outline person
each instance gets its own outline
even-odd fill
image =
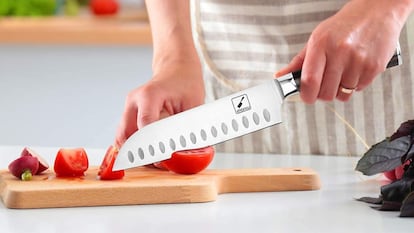
[[[301,69],[302,71],[300,98],[287,99],[283,105],[283,124],[269,128],[217,145],[215,150],[223,152],[268,153],[287,154],[362,155],[368,147],[394,132],[401,122],[414,116],[413,96],[414,78],[411,72],[414,68],[410,59],[409,46],[413,46],[413,32],[406,25],[414,8],[413,0],[322,0],[318,1],[304,0],[289,1],[285,0],[234,0],[230,1],[208,0],[199,1],[171,0],[151,0],[146,3],[152,30],[153,46],[153,77],[145,84],[132,90],[126,98],[124,111],[116,136],[116,143],[121,146],[131,134],[148,124],[166,116],[175,114],[257,84],[267,79],[277,77]],[[393,54],[398,43],[402,45],[403,65],[386,70],[386,65]]]

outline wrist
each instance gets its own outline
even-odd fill
[[[401,0],[402,4],[405,5],[405,6],[409,12],[410,15],[413,11],[414,13],[414,0]]]
[[[152,67],[153,71],[154,76],[155,75],[159,73],[170,73],[178,71],[182,69],[187,70],[197,70],[201,73],[201,63],[198,56],[196,55],[190,54],[187,56],[182,53],[174,53],[172,54],[165,54],[156,58],[154,58]]]
[[[166,43],[167,46],[165,46],[162,48],[156,48],[154,47],[153,57],[153,61],[152,63],[153,69],[161,65],[173,63],[179,64],[180,63],[191,63],[195,62],[200,63],[198,54],[196,50],[193,46],[184,45],[174,46],[174,43]]]
[[[402,27],[406,22],[411,13],[414,11],[414,0],[396,0],[392,1],[387,1],[391,3],[390,6],[390,14],[393,19]]]
[[[357,7],[357,9],[361,9],[363,14],[367,13],[372,15],[378,19],[376,20],[386,21],[391,20],[398,24],[401,28],[405,23],[410,15],[414,10],[414,0],[350,0],[347,5],[352,5]]]

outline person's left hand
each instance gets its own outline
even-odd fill
[[[379,73],[385,70],[387,64],[395,51],[401,30],[412,8],[406,1],[372,0],[351,0],[333,16],[320,23],[312,33],[306,45],[292,60],[287,66],[275,74],[276,77],[302,69],[300,92],[301,98],[306,103],[313,103],[318,99],[326,101],[331,101],[335,99],[346,101],[350,98],[353,90],[362,90],[370,84]]]

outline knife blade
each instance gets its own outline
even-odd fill
[[[298,92],[300,88],[300,83],[301,71],[299,70],[279,78],[266,81],[260,85],[249,88],[211,102],[165,118],[152,123],[142,128],[129,137],[127,141],[123,144],[116,159],[113,167],[113,171],[122,170],[139,166],[150,164],[171,158],[172,152],[201,148],[213,145],[257,131],[278,124],[282,122],[281,113],[281,107],[285,98]],[[387,68],[400,65],[402,60],[399,46],[395,53],[387,65]]]

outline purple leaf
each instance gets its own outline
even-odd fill
[[[391,170],[402,164],[401,159],[407,152],[410,148],[411,144],[411,136],[404,136],[391,141],[386,139],[374,145],[362,156],[357,165],[355,169],[361,172],[365,175],[372,175],[380,173]]]
[[[402,123],[395,133],[390,137],[391,142],[392,141],[398,138],[405,136],[413,135],[414,131],[414,120],[409,120],[407,121]]]
[[[406,198],[403,202],[400,211],[400,217],[414,217],[414,191],[412,191]]]

